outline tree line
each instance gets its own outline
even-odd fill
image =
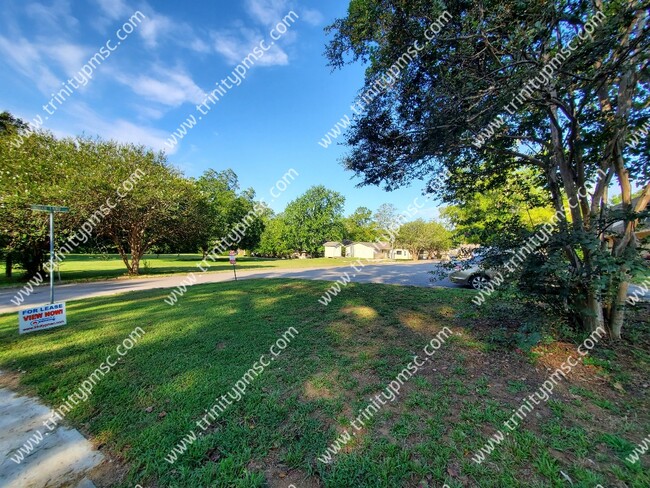
[[[227,235],[237,236],[229,240],[228,249],[245,249],[259,256],[290,257],[296,252],[313,256],[323,255],[323,242],[331,240],[376,241],[398,213],[392,205],[382,205],[375,214],[368,208],[361,207],[344,217],[345,196],[321,186],[314,186],[288,204],[284,212],[276,215],[264,202],[257,201],[254,189],[242,189],[235,171],[209,169],[197,178],[187,178],[172,165],[164,154],[143,146],[85,137],[57,138],[46,132],[26,132],[22,121],[5,112],[0,115],[0,251],[6,262],[6,273],[10,275],[16,264],[25,270],[27,279],[47,271],[49,244],[47,214],[31,211],[30,204],[44,204],[70,207],[70,212],[56,215],[56,262],[62,262],[67,254],[77,252],[117,252],[120,256],[129,275],[139,275],[141,260],[146,253],[200,252],[205,256]],[[434,230],[442,236],[448,232],[440,225]],[[23,144],[10,143],[22,134]],[[245,222],[245,232],[236,231]]]

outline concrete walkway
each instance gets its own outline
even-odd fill
[[[2,460],[0,464],[0,488],[55,488],[66,487],[91,488],[95,486],[87,477],[88,472],[104,460],[104,456],[93,448],[91,444],[76,430],[59,425],[51,432],[43,424],[51,415],[50,409],[31,398],[18,395],[7,388],[0,388],[0,453]]]
[[[429,280],[432,275],[427,273],[438,265],[430,260],[404,263],[395,262],[375,263],[366,265],[357,272],[349,265],[321,268],[258,270],[237,271],[238,279],[285,278],[334,281],[340,278],[346,271],[350,276],[355,275],[352,281],[359,282],[420,286],[424,287],[435,286],[456,287],[448,279],[432,284]],[[55,286],[55,301],[67,301],[93,297],[112,295],[132,291],[177,287],[186,277],[186,273],[169,276],[132,279],[117,279],[85,283],[75,283]],[[12,301],[20,287],[0,288],[0,313],[16,312],[34,305],[49,303],[49,284],[42,284],[17,307]],[[212,272],[202,273],[199,269],[195,272],[196,284],[215,283],[234,280],[232,272]]]

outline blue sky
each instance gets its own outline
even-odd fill
[[[143,2],[135,0],[44,1],[0,0],[3,14],[0,23],[0,110],[7,110],[30,122],[37,116],[43,117],[43,127],[61,136],[82,134],[144,144],[157,149],[167,149],[170,161],[188,176],[198,177],[206,168],[235,170],[243,187],[253,187],[261,197],[268,199],[268,188],[291,167],[300,175],[272,206],[277,212],[312,185],[322,184],[346,196],[346,214],[363,205],[375,210],[381,203],[390,202],[403,211],[421,192],[421,184],[389,193],[374,187],[355,188],[358,181],[338,163],[346,148],[337,143],[325,149],[317,143],[349,110],[363,82],[363,66],[355,65],[332,73],[323,54],[327,38],[322,28],[346,13],[347,1],[265,0],[171,2]],[[195,106],[239,65],[263,39],[268,50],[251,66],[246,67],[245,79],[225,92],[204,117]],[[201,118],[180,142],[170,149],[165,142],[191,114]],[[273,29],[291,10],[299,16],[282,35]],[[88,66],[89,60],[103,47],[108,56]],[[67,96],[53,100],[53,95],[67,86]],[[425,208],[421,216],[432,217],[437,211]],[[146,17],[132,20],[134,13],[141,12]],[[132,27],[123,28],[130,18]],[[85,64],[88,76],[82,75]]]

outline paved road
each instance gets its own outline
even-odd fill
[[[259,270],[238,271],[238,279],[283,278],[334,281],[341,278],[342,273],[347,272],[354,282],[387,284],[426,287],[458,287],[446,278],[440,281],[431,282],[432,275],[427,272],[437,268],[437,264],[430,261],[398,263],[391,262],[365,265],[357,271],[351,265],[326,268]],[[130,291],[145,290],[176,287],[186,277],[185,273],[171,276],[134,279],[118,279],[86,283],[75,283],[56,286],[56,301],[69,301],[98,296],[113,295]],[[43,284],[34,291],[19,307],[10,301],[20,288],[0,288],[0,313],[15,312],[33,305],[41,305],[49,302],[49,285]],[[200,273],[196,272],[196,284],[214,283],[230,281],[234,278],[231,272]],[[636,294],[642,301],[650,301],[650,291],[631,284],[628,295]]]
[[[407,285],[426,287],[438,286],[451,287],[457,286],[446,279],[435,283],[429,282],[432,275],[427,272],[437,267],[435,263],[428,261],[419,262],[368,264],[357,271],[350,265],[326,268],[278,269],[272,271],[258,270],[238,271],[238,279],[283,278],[335,281],[341,277],[342,273],[347,272],[355,282]],[[103,296],[132,291],[175,287],[186,277],[185,273],[171,276],[134,279],[118,279],[85,283],[74,283],[55,286],[55,301],[69,301],[98,296]],[[0,313],[14,312],[35,305],[41,305],[49,302],[49,284],[43,284],[38,288],[17,307],[12,301],[20,287],[0,288]],[[196,284],[215,283],[233,280],[232,272],[200,273],[197,269]]]

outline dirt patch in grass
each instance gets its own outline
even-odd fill
[[[268,488],[286,488],[291,485],[302,488],[320,488],[323,486],[320,480],[316,477],[310,476],[300,469],[291,468],[280,461],[282,457],[283,449],[271,449],[267,456],[260,461],[251,461],[247,467],[250,471],[263,472]]]
[[[0,371],[0,387],[5,387],[14,391],[19,392],[17,391],[25,392],[28,390],[26,386],[20,383],[21,373],[14,371]]]
[[[129,469],[128,465],[119,459],[108,457],[106,460],[91,471],[88,476],[98,488],[109,488],[120,484],[125,479]],[[103,452],[106,457],[107,453]]]
[[[366,306],[348,306],[341,308],[341,312],[352,316],[358,320],[368,321],[377,319],[378,315],[377,311],[370,307]]]

